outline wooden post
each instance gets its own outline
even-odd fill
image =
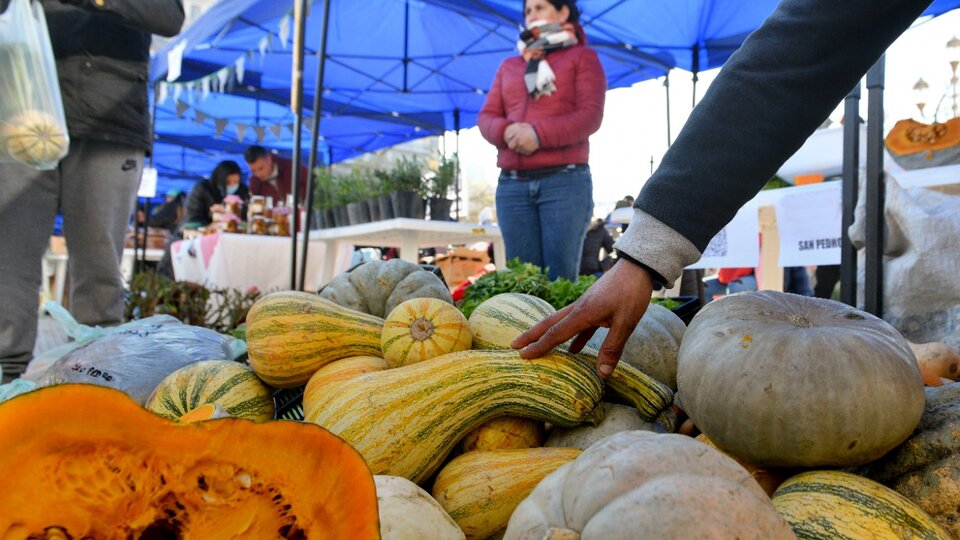
[[[783,291],[784,270],[779,266],[780,241],[776,219],[775,208],[771,205],[759,207],[759,226],[762,240],[760,250],[760,265],[757,272],[758,290],[768,290]]]

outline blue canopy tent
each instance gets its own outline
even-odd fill
[[[321,152],[336,161],[402,141],[403,137],[413,138],[474,125],[487,88],[500,61],[514,51],[518,19],[508,19],[484,7],[442,0],[383,0],[365,3],[331,0],[325,71]],[[154,57],[151,80],[166,87],[158,93],[167,97],[159,107],[172,112],[177,105],[169,97],[178,85],[185,88],[185,100],[205,117],[206,131],[215,142],[215,116],[206,104],[217,92],[202,100],[196,99],[199,79],[214,80],[217,70],[232,69],[221,91],[266,102],[290,103],[292,47],[290,3],[265,0],[223,0]],[[672,66],[664,60],[613,44],[601,55],[612,85],[622,86],[663,75]],[[316,2],[306,22],[306,58],[302,69],[307,75],[316,71],[322,31],[322,2]],[[180,124],[168,121],[157,126],[158,139],[175,143],[182,130],[200,137],[192,123],[196,115],[189,110]],[[369,133],[390,134],[359,142],[355,139],[339,146],[333,118],[351,118],[339,123],[354,133],[369,126]],[[180,78],[170,85],[162,81],[168,70],[168,53],[181,47],[184,51]],[[266,144],[282,151],[293,149],[292,133],[286,132],[278,139],[266,135]],[[309,105],[314,99],[316,83],[308,77],[304,85],[304,103]],[[226,129],[219,138],[241,141],[233,130]],[[242,82],[235,66],[242,62]],[[377,120],[381,125],[364,126],[365,122]]]

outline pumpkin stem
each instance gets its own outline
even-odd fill
[[[797,326],[803,328],[811,328],[813,325],[807,318],[801,315],[797,314],[792,314],[788,317],[790,321]]]
[[[545,535],[543,540],[580,540],[580,534],[572,530],[563,528],[551,527]]]
[[[412,322],[410,329],[410,334],[413,339],[420,341],[424,341],[430,338],[434,334],[435,328],[433,324],[430,320],[421,317]]]

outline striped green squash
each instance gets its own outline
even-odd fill
[[[556,311],[550,304],[540,298],[520,293],[504,293],[492,297],[479,305],[469,317],[470,329],[474,337],[473,349],[509,349],[513,340]],[[668,386],[648,376],[636,368],[622,361],[606,381],[607,388],[637,408],[643,420],[653,422],[672,406],[673,393]],[[587,347],[581,353],[582,357],[595,364],[598,351]],[[566,344],[558,348],[566,351]]]
[[[486,300],[477,306],[469,318],[470,329],[473,335],[473,348],[478,350],[509,349],[511,342],[541,320],[555,313],[555,309],[544,300],[530,295],[519,293],[502,293]]]
[[[269,294],[258,300],[251,308],[247,316],[247,345],[250,364],[261,379],[276,388],[290,388],[304,385],[319,368],[335,360],[357,356],[381,356],[381,336],[384,320],[377,317],[339,306],[314,294],[287,291]]]
[[[391,368],[412,364],[453,352],[471,349],[472,338],[466,317],[452,304],[433,298],[416,298],[401,302],[385,319],[381,340],[382,355]]]
[[[430,477],[462,437],[491,418],[510,415],[536,419],[563,426],[578,425],[590,416],[601,400],[602,384],[595,370],[580,359],[562,352],[552,352],[539,359],[523,360],[515,351],[461,351],[407,366],[367,374],[338,383],[339,391],[324,394],[315,402],[306,419],[327,429],[350,444],[363,455],[373,473],[404,477],[418,483]]]
[[[772,500],[775,507],[790,525],[799,540],[858,540],[862,539],[889,540],[912,539],[947,540],[952,537],[927,514],[913,503],[889,488],[863,477],[839,471],[814,471],[800,474],[787,480],[775,492]]]
[[[146,401],[145,408],[165,418],[177,419],[203,405],[216,403],[229,417],[243,418],[260,422],[274,419],[274,404],[270,389],[263,384],[249,367],[237,362],[218,360],[211,360],[193,363],[174,371],[161,382]]]

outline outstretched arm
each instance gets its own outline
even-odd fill
[[[792,155],[883,52],[930,4],[929,0],[784,0],[777,9],[731,58],[693,113],[680,135],[638,197],[631,226],[615,246],[626,261],[617,264],[577,302],[537,325],[514,342],[524,358],[536,357],[577,335],[576,344],[583,344],[599,325],[611,327],[597,360],[602,373],[609,373],[619,360],[625,341],[649,305],[652,278],[672,285],[684,267],[696,261],[711,238],[753,197],[786,159]]]

